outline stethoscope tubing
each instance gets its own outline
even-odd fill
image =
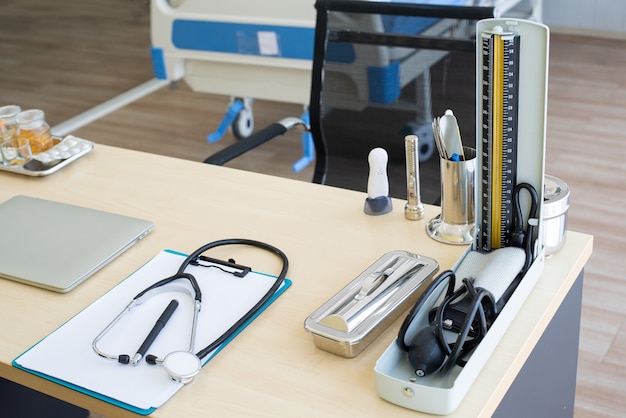
[[[288,259],[284,252],[269,244],[257,240],[233,238],[215,241],[204,245],[193,252],[182,262],[176,274],[155,283],[138,293],[131,301],[95,338],[92,343],[93,351],[101,357],[112,360],[116,360],[121,363],[128,364],[131,356],[124,354],[114,355],[103,352],[98,346],[98,342],[111,331],[132,308],[142,303],[155,293],[168,292],[180,292],[186,294],[192,299],[194,307],[189,347],[188,351],[189,355],[197,358],[198,366],[197,370],[180,374],[167,367],[168,356],[180,356],[181,351],[170,353],[162,359],[152,355],[146,356],[146,363],[151,364],[163,364],[171,379],[178,382],[187,383],[199,372],[204,358],[231,338],[238,330],[255,316],[275,294],[283,283],[287,273],[289,264]],[[282,261],[281,271],[266,293],[235,323],[214,341],[194,354],[198,317],[201,307],[202,295],[201,290],[194,276],[185,272],[189,265],[210,249],[226,245],[245,245],[257,247],[277,255]],[[193,295],[188,288],[171,283],[180,279],[187,279],[193,289]]]

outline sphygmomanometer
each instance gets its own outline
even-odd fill
[[[179,292],[191,298],[194,306],[191,332],[188,350],[175,351],[168,354],[162,358],[149,354],[145,356],[146,363],[154,365],[161,364],[173,381],[184,383],[190,382],[202,367],[202,359],[226,342],[266,304],[278,290],[286,276],[288,268],[288,259],[282,251],[271,245],[258,241],[246,239],[226,239],[208,243],[194,251],[182,262],[176,274],[156,282],[137,294],[131,301],[95,338],[92,343],[92,347],[95,353],[104,358],[117,361],[123,364],[135,365],[140,362],[149,347],[178,305],[175,299],[167,307],[142,345],[133,357],[126,354],[114,355],[103,352],[98,346],[98,342],[134,307],[144,302],[149,298],[161,292]],[[219,337],[205,347],[194,353],[196,329],[202,302],[202,295],[199,284],[193,275],[184,271],[191,265],[202,265],[206,267],[214,267],[231,274],[240,276],[246,274],[249,268],[235,264],[233,260],[223,261],[203,256],[206,251],[223,245],[246,245],[260,248],[276,255],[282,260],[282,266],[281,271],[265,294],[250,309]],[[186,282],[191,286],[180,286],[181,282]],[[221,268],[220,264],[235,270]]]
[[[464,366],[469,355],[476,348],[491,326],[532,263],[534,256],[535,230],[538,223],[537,215],[538,195],[534,187],[527,183],[521,183],[514,188],[514,224],[508,246],[487,252],[475,250],[468,252],[454,271],[446,270],[434,279],[424,291],[403,322],[396,341],[401,350],[407,352],[407,357],[418,378],[438,372],[446,373],[456,366]],[[520,194],[524,189],[529,193],[531,202],[526,226],[520,202]]]

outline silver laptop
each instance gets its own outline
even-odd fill
[[[149,221],[78,206],[26,196],[18,195],[0,204],[0,277],[59,292],[68,292],[149,233],[153,227],[153,223]]]

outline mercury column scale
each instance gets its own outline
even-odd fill
[[[475,221],[477,229],[472,245],[451,269],[458,273],[457,284],[465,277],[473,277],[468,266],[474,256],[495,255],[504,250],[514,250],[511,235],[516,220],[514,215],[515,195],[520,185],[527,184],[536,190],[539,203],[543,201],[544,162],[545,146],[549,31],[546,26],[522,19],[486,19],[478,22],[476,28],[476,151],[479,163],[476,174],[476,201],[481,203],[476,208]],[[376,388],[379,395],[386,400],[407,408],[433,414],[449,414],[457,409],[542,274],[545,258],[541,206],[535,216],[530,216],[531,197],[518,194],[524,224],[533,225],[533,246],[524,252],[532,256],[531,263],[512,294],[478,345],[465,358],[467,363],[462,367],[458,365],[420,377],[410,363],[407,352],[402,349],[402,342],[412,341],[418,332],[431,324],[429,314],[433,308],[440,306],[446,293],[444,286],[439,286],[414,309],[407,319],[402,340],[394,340],[377,361],[375,367]],[[500,268],[509,263],[500,256],[499,265],[490,264],[475,275],[476,287],[488,282],[497,287],[501,285]],[[488,268],[493,272],[488,275],[483,273]]]
[[[481,34],[483,63],[482,68],[482,147],[483,151],[481,155],[483,170],[481,203],[483,214],[480,227],[480,249],[487,251],[500,248],[508,244],[512,222],[513,190],[516,184],[517,156],[518,107],[519,51],[520,36],[509,32],[505,33],[500,25]]]

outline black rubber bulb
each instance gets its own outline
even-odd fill
[[[446,356],[438,343],[434,328],[432,326],[428,326],[419,331],[415,336],[409,345],[408,358],[411,365],[414,369],[417,376],[425,376],[435,372],[442,366],[445,360]]]

